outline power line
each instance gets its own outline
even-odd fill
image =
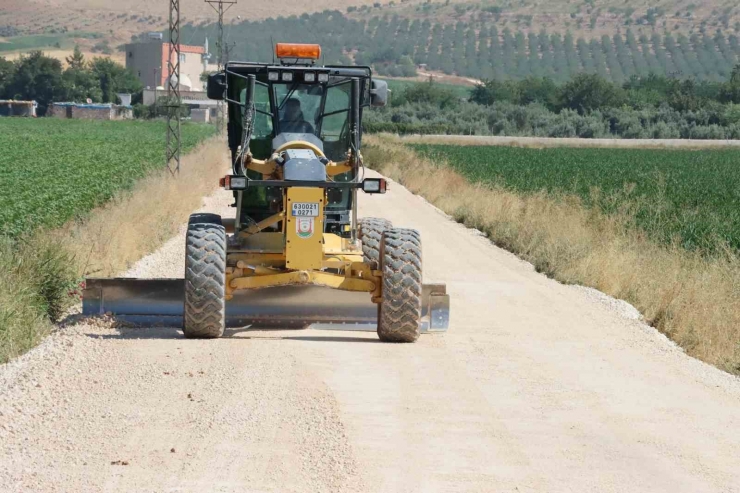
[[[166,149],[166,163],[169,170],[173,175],[179,174],[180,168],[181,134],[180,112],[181,100],[179,87],[180,77],[180,11],[179,0],[169,0],[169,43],[167,93],[167,126]]]
[[[223,71],[225,63],[228,59],[228,54],[230,47],[225,45],[224,40],[224,13],[237,3],[236,0],[227,1],[219,0],[205,0],[218,14],[217,61],[219,71]],[[224,106],[223,101],[219,101],[218,106],[217,126],[219,134],[223,131],[224,115]]]
[[[236,0],[229,1],[217,0],[204,0],[218,13],[218,39],[217,43],[218,53],[218,62],[219,70],[223,70],[225,61],[224,56],[226,49],[224,42],[224,15],[231,7],[237,3]]]

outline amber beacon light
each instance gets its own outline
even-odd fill
[[[321,47],[317,44],[305,44],[283,43],[276,43],[276,54],[277,58],[286,58],[309,59],[318,60],[321,55]]]

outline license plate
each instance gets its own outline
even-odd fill
[[[294,202],[292,205],[292,216],[311,217],[317,217],[319,214],[319,203],[314,203]]]

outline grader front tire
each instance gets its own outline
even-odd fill
[[[416,230],[396,228],[385,231],[382,238],[380,253],[383,276],[383,300],[380,305],[377,330],[380,340],[388,342],[414,342],[420,337],[420,324],[422,304],[422,267],[420,235]]]
[[[393,227],[391,222],[385,219],[373,217],[360,219],[358,227],[358,239],[362,241],[363,257],[363,261],[373,269],[378,269],[380,262],[380,246],[382,239],[383,232]]]
[[[225,300],[226,234],[220,216],[212,214],[192,214],[188,226],[186,242],[185,295],[183,334],[188,338],[217,338],[223,335],[225,327]]]

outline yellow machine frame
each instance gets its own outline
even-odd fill
[[[322,158],[326,157],[323,151],[315,145],[307,141],[291,141],[278,148],[268,160],[258,160],[253,158],[250,152],[243,157],[243,163],[246,169],[263,174],[263,179],[282,179],[282,170],[277,164],[277,160],[284,151],[291,149],[307,149],[313,151],[317,157]],[[331,178],[338,175],[346,173],[354,169],[351,164],[353,162],[352,151],[347,152],[348,157],[346,161],[336,163],[330,160],[326,165],[326,175]]]
[[[332,233],[324,233],[324,206],[326,202],[326,189],[295,186],[284,189],[282,208],[280,212],[235,234],[239,250],[230,250],[227,254],[226,285],[226,300],[232,299],[235,291],[290,285],[317,285],[343,290],[371,293],[372,301],[379,304],[382,300],[382,272],[371,268],[364,263],[361,248],[351,240]],[[281,179],[281,168],[275,162],[280,153],[290,148],[307,148],[324,158],[320,149],[308,142],[294,141],[276,151],[270,159],[263,161],[253,159],[249,153],[244,158],[245,168],[261,173],[265,179]],[[310,217],[292,216],[292,204],[297,202],[318,204],[318,215]],[[334,176],[352,170],[350,160],[340,163],[329,162],[326,166],[328,176]],[[279,224],[280,232],[264,230]]]

